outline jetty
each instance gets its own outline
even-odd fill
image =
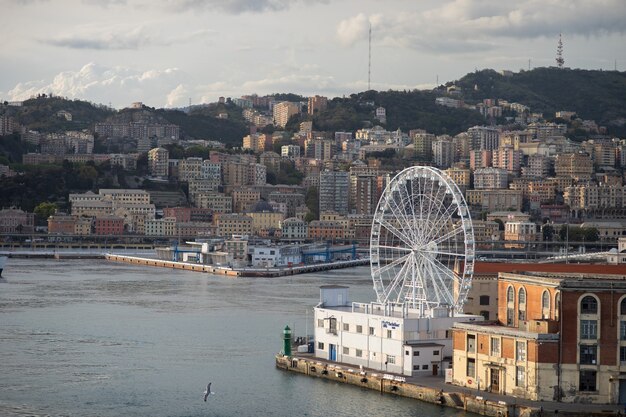
[[[308,376],[351,385],[376,391],[383,395],[396,395],[491,417],[544,417],[553,416],[580,417],[625,416],[623,406],[582,403],[571,403],[540,401],[534,401],[462,387],[446,383],[443,376],[428,376],[410,377],[373,369],[356,367],[352,365],[329,361],[315,357],[311,354],[300,354],[288,356],[277,353],[275,360],[277,368],[289,372],[293,372]]]
[[[105,258],[111,261],[155,267],[160,267],[174,269],[179,269],[197,272],[203,272],[218,275],[223,275],[231,277],[276,277],[292,275],[358,266],[369,264],[369,259],[362,259],[338,261],[305,265],[265,268],[232,267],[188,262],[172,261],[150,258],[113,254],[106,254]]]

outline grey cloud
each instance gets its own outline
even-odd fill
[[[237,14],[248,12],[257,13],[268,11],[279,11],[289,9],[293,4],[300,3],[328,3],[328,0],[166,0],[165,4],[168,9],[179,12],[194,11],[216,11]]]

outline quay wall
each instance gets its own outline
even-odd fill
[[[381,394],[397,395],[443,406],[459,409],[486,416],[497,417],[538,417],[552,415],[537,408],[511,404],[506,404],[484,399],[458,391],[453,391],[456,387],[451,384],[449,390],[440,390],[436,388],[422,386],[406,382],[401,378],[392,378],[380,373],[365,372],[346,366],[322,363],[313,358],[289,356],[278,354],[276,358],[276,367],[289,372],[295,372],[309,376],[352,385],[377,391]],[[563,410],[558,416],[581,417],[616,415],[612,413],[603,413],[575,412]]]

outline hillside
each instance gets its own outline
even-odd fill
[[[506,77],[493,70],[485,70],[468,74],[454,84],[462,88],[463,97],[468,102],[475,102],[487,98],[499,98],[529,106],[533,112],[542,112],[546,118],[554,117],[554,112],[563,110],[576,112],[580,118],[593,120],[609,129],[609,133],[622,136],[626,136],[626,72],[571,69],[537,68],[530,71],[521,71]]]
[[[336,131],[345,130],[349,131],[359,129],[370,124],[380,124],[374,117],[375,108],[381,106],[385,108],[387,119],[384,125],[387,130],[395,130],[400,129],[406,132],[412,129],[424,129],[431,133],[455,135],[475,125],[481,125],[485,123],[484,118],[476,111],[464,109],[454,109],[441,106],[435,104],[436,95],[428,91],[412,90],[414,91],[387,91],[383,92],[371,91],[354,94],[347,98],[336,98],[330,101],[327,109],[313,118],[315,129]]]

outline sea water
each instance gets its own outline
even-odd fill
[[[8,259],[0,287],[0,416],[286,416],[440,416],[469,415],[458,411],[365,389],[278,370],[273,357],[282,348],[282,329],[289,324],[294,336],[312,334],[312,308],[318,303],[320,285],[336,284],[349,286],[349,300],[367,302],[374,298],[369,268],[363,267],[276,278],[229,278],[202,273],[131,265],[100,260],[43,260]],[[210,381],[215,394],[203,402],[203,391]]]

